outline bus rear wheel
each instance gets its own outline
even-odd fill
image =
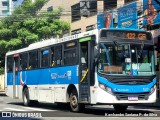
[[[23,92],[23,104],[26,106],[30,106],[31,100],[30,102],[29,96],[29,92],[27,88],[25,88]]]
[[[82,109],[86,106],[83,104],[78,103],[78,94],[76,92],[72,92],[70,95],[70,107],[72,112],[78,112],[82,111]]]
[[[128,106],[129,105],[125,105],[115,104],[114,106],[113,104],[114,109],[118,112],[125,112],[127,110]]]
[[[23,104],[26,106],[38,106],[39,104],[39,102],[35,100],[30,100],[29,96],[29,92],[27,88],[25,88],[23,92]]]

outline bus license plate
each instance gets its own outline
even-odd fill
[[[136,96],[128,96],[128,100],[131,101],[138,101],[138,97]]]

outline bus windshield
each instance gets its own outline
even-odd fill
[[[154,71],[154,53],[153,46],[144,44],[122,44],[118,45],[105,43],[100,43],[100,48],[99,50],[100,54],[98,62],[98,72],[102,74],[108,74],[113,75],[111,74],[118,75],[151,75],[155,74]]]

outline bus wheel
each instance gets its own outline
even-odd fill
[[[29,106],[30,104],[29,96],[29,92],[27,88],[25,88],[23,92],[23,103],[25,106]]]
[[[72,92],[70,95],[70,103],[71,111],[75,112],[79,112],[84,108],[84,104],[79,104],[78,101],[78,94],[76,92]]]
[[[114,109],[118,112],[125,112],[128,107],[128,105],[124,105],[116,104],[117,105],[113,105]]]

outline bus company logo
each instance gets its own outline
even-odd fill
[[[71,80],[71,75],[72,75],[71,71],[67,71],[67,74],[68,80]]]
[[[60,75],[56,73],[51,73],[51,79],[61,79],[68,78],[66,79],[71,80],[71,75],[72,75],[71,71],[67,71],[66,73]]]
[[[57,73],[51,73],[51,78],[53,79],[57,79],[57,75],[58,77]]]
[[[129,90],[130,89],[126,89],[114,88],[114,91],[119,92],[128,92]]]
[[[143,88],[143,91],[149,91],[149,88]]]

